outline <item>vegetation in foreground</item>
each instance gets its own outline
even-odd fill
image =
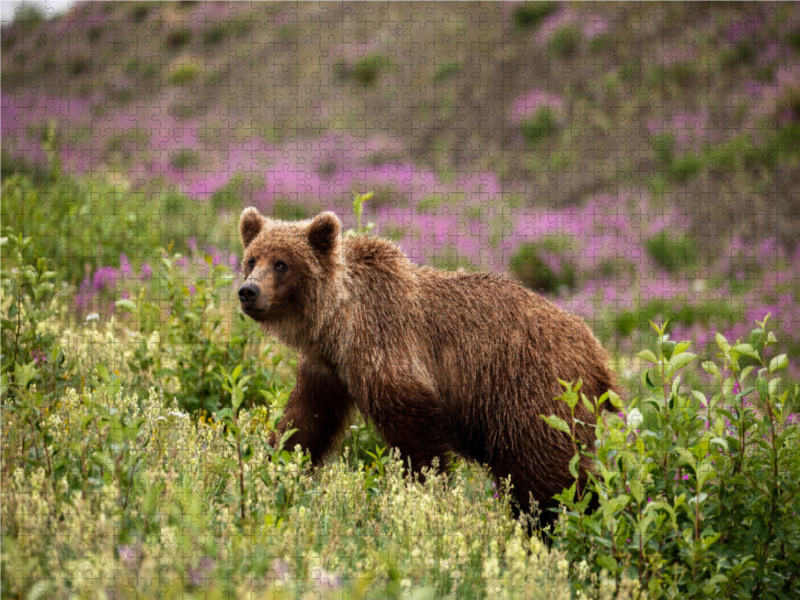
[[[675,343],[659,328],[656,352],[641,351],[643,392],[598,425],[596,481],[584,491],[574,487],[561,495],[565,508],[549,550],[525,524],[511,520],[506,490],[495,490],[479,466],[461,463],[421,484],[405,478],[400,460],[378,444],[368,428],[358,424],[343,443],[343,455],[315,472],[301,453],[265,446],[266,432],[275,426],[292,385],[293,360],[263,341],[254,353],[243,336],[244,321],[224,320],[220,289],[197,277],[194,292],[176,282],[176,255],[162,251],[165,312],[161,313],[144,297],[117,300],[112,318],[99,322],[96,314],[74,327],[44,258],[31,263],[24,258],[33,240],[10,234],[3,239],[2,309],[3,485],[2,590],[4,597],[207,597],[400,597],[414,593],[458,597],[790,597],[800,592],[799,439],[797,388],[775,377],[789,365],[786,355],[771,356],[777,339],[764,319],[742,344],[717,336],[719,355],[701,365],[717,384],[712,396],[681,382],[681,373],[698,361],[687,343]],[[565,403],[588,402],[577,385],[565,383]],[[582,514],[591,494],[600,494],[601,509],[589,517]],[[570,436],[574,425],[544,416]],[[219,402],[214,414],[201,408]],[[206,275],[215,282],[213,260]]]

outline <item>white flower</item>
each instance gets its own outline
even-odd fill
[[[85,320],[86,322],[95,321],[99,321],[99,317],[100,318],[98,313],[91,313],[86,316]]]
[[[181,418],[186,417],[188,416],[184,413],[177,411],[170,411],[168,414],[171,416]]]
[[[635,409],[631,410],[627,416],[627,420],[630,425],[637,428],[641,426],[643,422],[643,415],[639,410],[634,408]]]

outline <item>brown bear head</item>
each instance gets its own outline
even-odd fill
[[[341,264],[340,234],[341,228],[338,218],[331,212],[322,213],[312,220],[293,222],[276,221],[262,215],[253,206],[244,210],[240,218],[239,231],[244,250],[242,265],[244,281],[238,292],[242,311],[256,321],[280,333],[281,325],[288,326],[318,321],[323,299],[329,295],[336,279],[337,269]],[[279,337],[296,337],[293,335],[283,335]]]

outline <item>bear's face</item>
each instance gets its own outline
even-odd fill
[[[333,213],[322,213],[311,221],[295,222],[274,221],[259,214],[255,208],[251,207],[243,211],[239,224],[239,231],[244,249],[244,254],[242,263],[244,282],[239,291],[240,304],[244,313],[258,322],[266,325],[297,320],[304,317],[306,308],[313,305],[335,266],[338,253],[340,223]]]

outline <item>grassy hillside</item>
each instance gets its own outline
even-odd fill
[[[480,179],[490,195],[499,190],[522,192],[524,207],[540,209],[583,206],[597,193],[628,194],[673,206],[688,217],[701,245],[720,250],[730,234],[751,239],[774,235],[792,251],[800,229],[796,191],[800,129],[796,85],[800,30],[796,4],[684,4],[450,3],[436,7],[397,3],[378,5],[327,3],[95,3],[79,5],[58,20],[20,20],[3,29],[4,170],[15,169],[14,160],[42,161],[34,142],[48,119],[56,120],[68,169],[109,172],[144,187],[160,177],[205,200],[242,172],[237,188],[243,201],[264,205],[301,202],[307,211],[321,204],[342,209],[353,187],[377,186],[386,204],[406,206],[436,189],[453,190],[449,182]]]

